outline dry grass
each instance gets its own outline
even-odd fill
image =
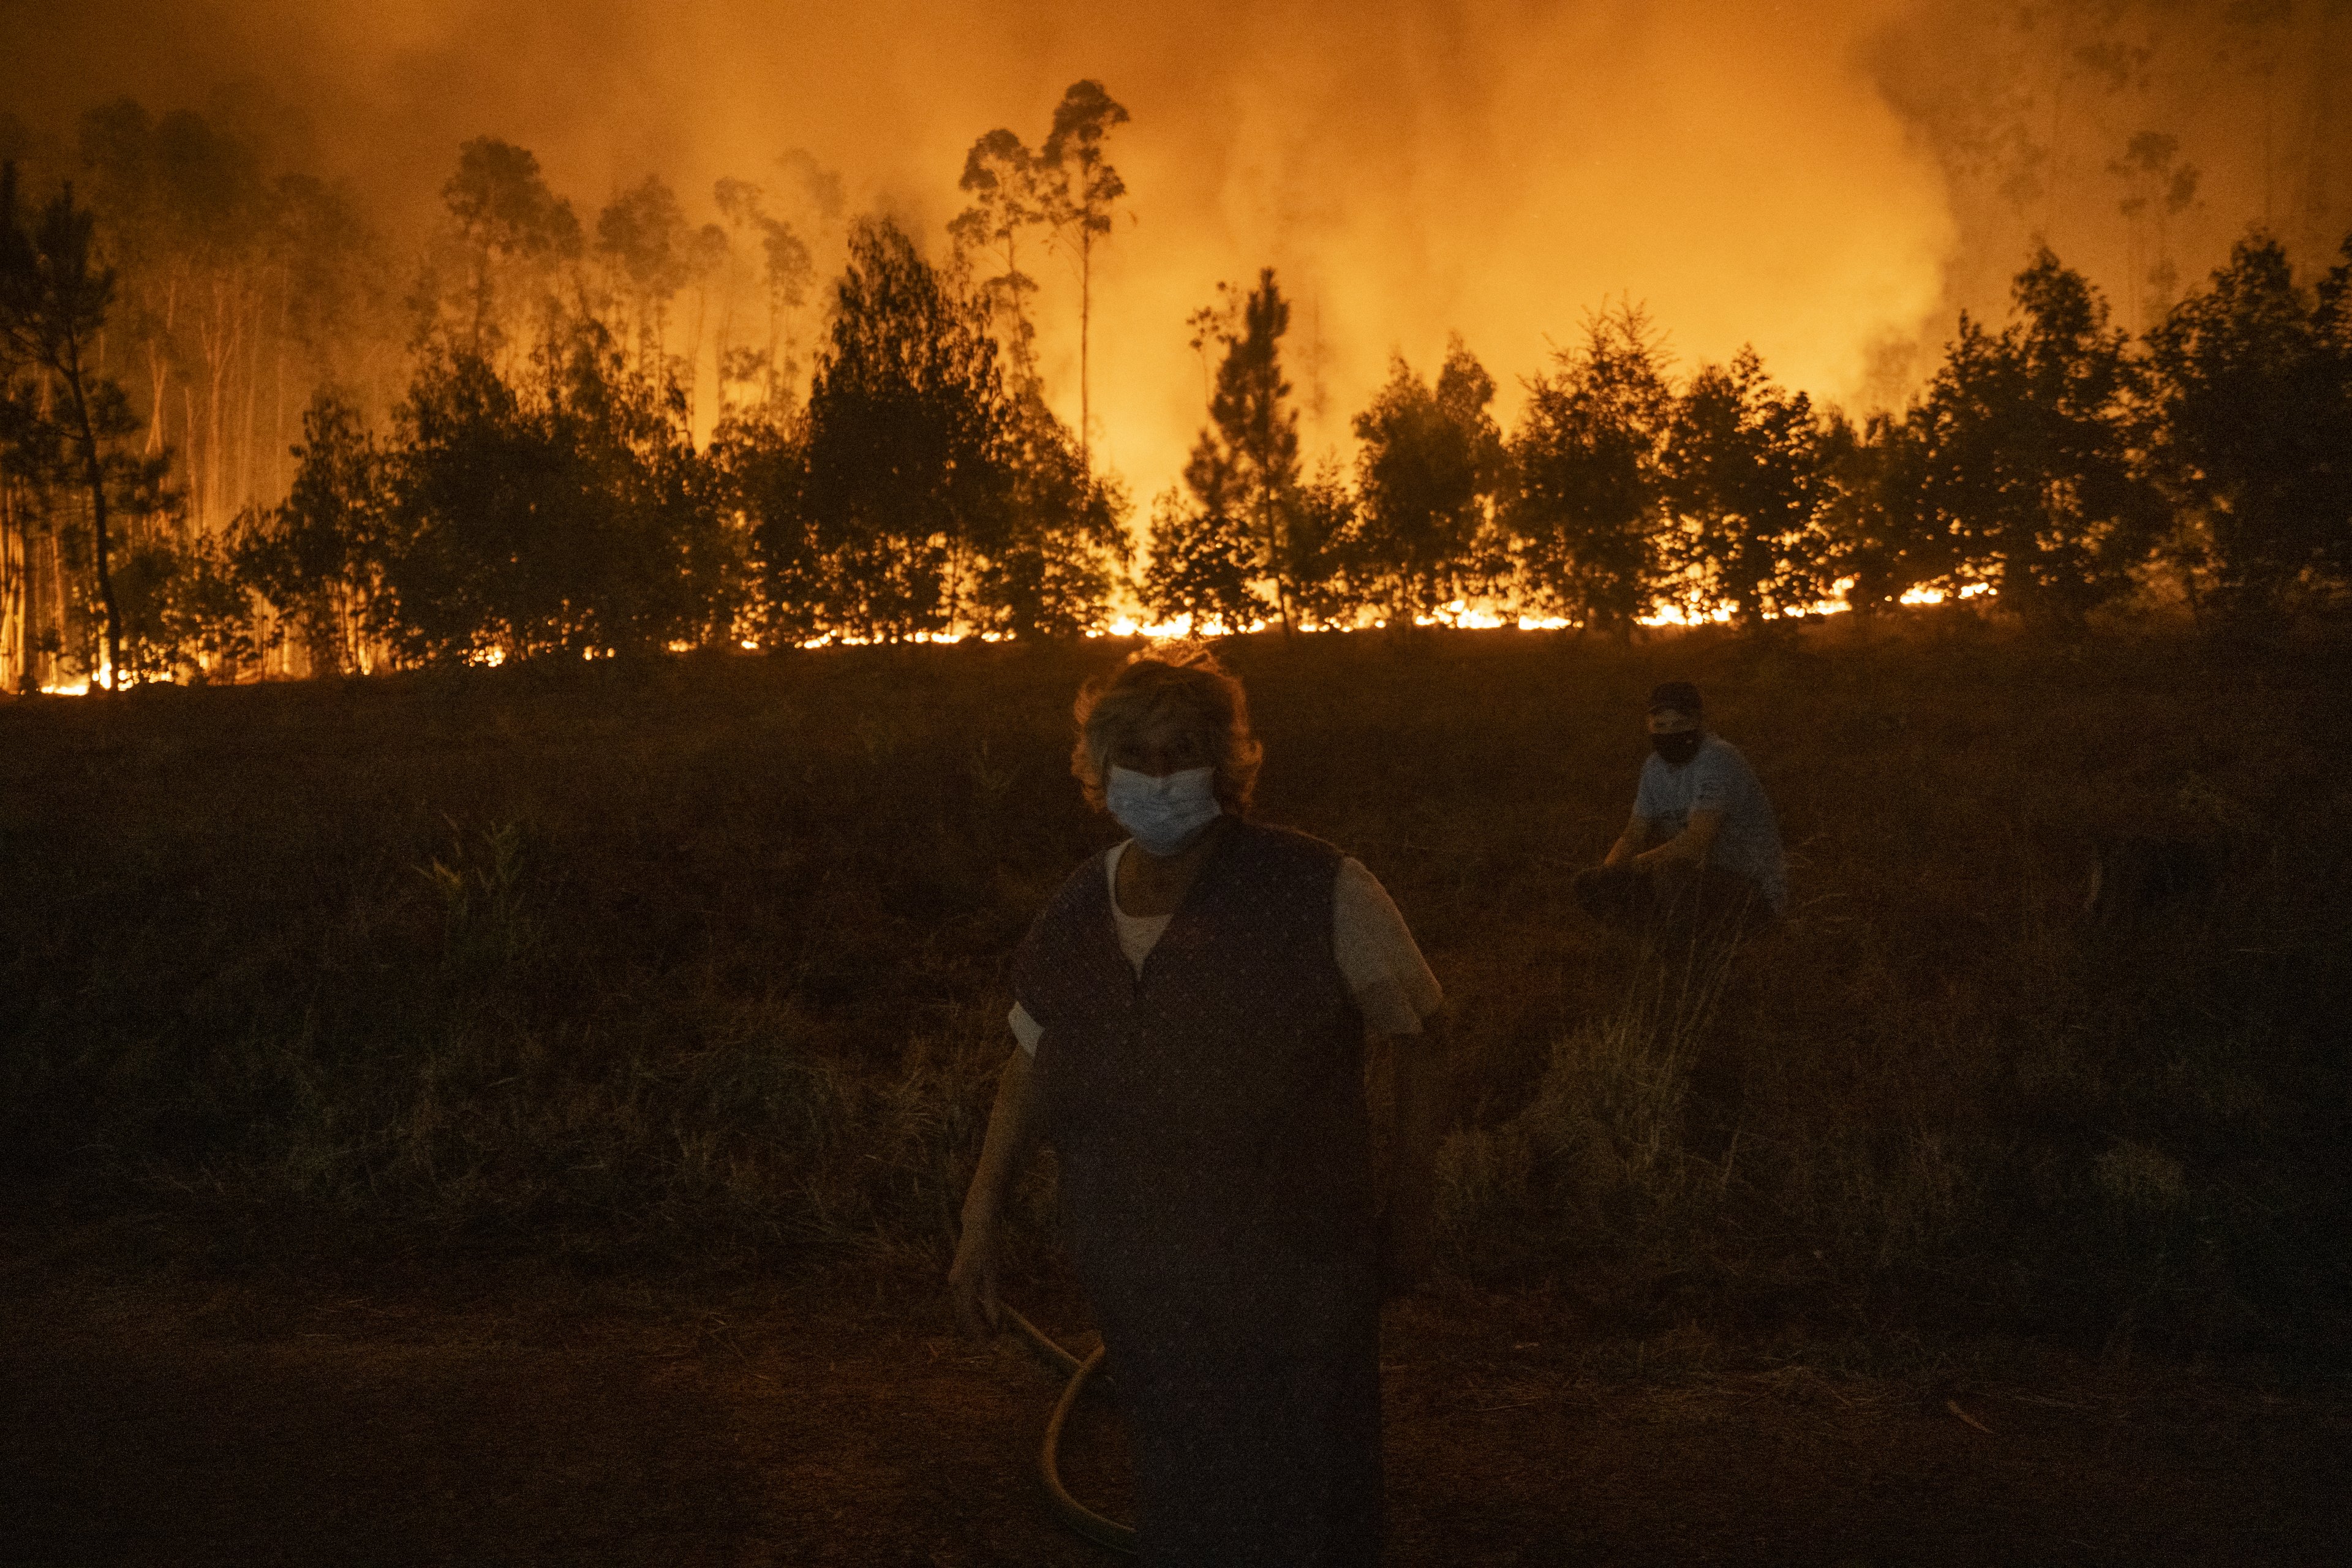
[[[2339,1329],[2346,1289],[2347,914],[2346,648],[2226,651],[2150,633],[2042,646],[1959,614],[1753,642],[1708,633],[1625,647],[1504,634],[1253,642],[1234,649],[1270,749],[1261,809],[1359,853],[1393,889],[1451,994],[1459,1131],[1444,1155],[1449,1268],[1469,1282],[1549,1285],[1635,1322],[1692,1313],[1754,1335],[1932,1325],[2312,1344]],[[848,1257],[939,1258],[1003,1050],[1003,965],[1026,921],[1074,862],[1108,837],[1066,776],[1067,699],[1099,647],[850,650],[779,659],[599,666],[0,706],[0,1146],[17,1173],[120,1202],[169,1189],[457,1244],[790,1268]],[[1622,825],[1642,743],[1630,719],[1652,681],[1690,674],[1773,790],[1794,855],[1792,916],[1718,966],[1680,964],[1602,936],[1572,911],[1565,879]],[[2224,868],[2210,895],[2095,927],[2075,912],[2092,839],[2124,831],[2212,844]]]

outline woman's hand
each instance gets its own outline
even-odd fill
[[[949,1279],[957,1316],[962,1331],[976,1341],[985,1342],[992,1338],[999,1330],[998,1281],[999,1227],[996,1215],[989,1208],[976,1214],[968,1207]]]
[[[972,1337],[984,1342],[997,1332],[1001,1224],[1003,1209],[1020,1163],[1037,1139],[1038,1114],[1030,1088],[1030,1061],[1025,1052],[1016,1048],[1011,1055],[1001,1077],[979,1164],[962,1208],[961,1234],[950,1275],[950,1292],[961,1325]]]

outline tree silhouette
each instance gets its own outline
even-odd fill
[[[1156,498],[1147,536],[1149,557],[1138,593],[1151,614],[1162,622],[1187,616],[1195,632],[1205,635],[1213,625],[1233,633],[1246,630],[1264,617],[1270,607],[1257,588],[1259,564],[1250,535],[1234,524],[1229,512],[1205,500],[1196,487],[1190,500],[1172,486]]]
[[[238,574],[262,596],[303,643],[313,672],[343,673],[366,668],[369,642],[379,630],[378,611],[388,550],[384,458],[354,406],[331,391],[320,391],[305,412],[295,480],[286,502],[248,515],[235,546]]]
[[[1629,304],[1589,317],[1582,348],[1556,353],[1554,373],[1529,382],[1528,405],[1509,447],[1517,484],[1507,510],[1522,590],[1535,605],[1564,615],[1580,626],[1626,632],[1649,607],[1658,590],[1659,458],[1674,407],[1657,337],[1641,308]]]
[[[388,468],[384,596],[394,650],[410,662],[653,653],[671,645],[698,646],[730,634],[741,592],[739,541],[731,536],[715,484],[683,428],[683,396],[632,368],[601,321],[579,314],[559,322],[532,348],[528,383],[511,385],[485,357],[455,349],[428,353],[400,410]]]
[[[864,220],[850,234],[848,266],[838,282],[831,340],[818,361],[810,395],[803,503],[829,565],[824,605],[826,623],[857,637],[892,639],[950,630],[964,608],[975,552],[1001,523],[999,513],[1010,503],[1003,455],[1003,399],[994,346],[980,308],[956,295],[896,226],[885,220]]]
[[[1728,366],[1703,365],[1676,401],[1661,464],[1662,495],[1677,525],[1664,535],[1667,563],[1682,568],[1680,588],[1690,609],[1706,611],[1727,600],[1743,625],[1822,602],[1832,594],[1829,543],[1816,513],[1822,498],[1822,439],[1806,394],[1790,394],[1769,376],[1752,347],[1743,347]]]
[[[1490,503],[1505,474],[1506,456],[1500,433],[1487,410],[1496,392],[1494,381],[1455,334],[1433,388],[1420,379],[1402,357],[1392,358],[1390,380],[1353,424],[1361,446],[1357,468],[1361,521],[1357,546],[1365,589],[1387,605],[1392,624],[1407,626],[1465,595],[1493,574]]]
[[[1367,570],[1361,509],[1336,457],[1324,459],[1314,475],[1300,484],[1291,496],[1286,531],[1286,559],[1292,606],[1301,624],[1337,628],[1354,625],[1379,593],[1379,577]]]
[[[796,416],[784,419],[739,419],[723,424],[708,454],[721,507],[730,510],[749,534],[751,567],[759,584],[756,608],[747,605],[749,626],[771,649],[793,647],[815,639],[825,631],[826,563],[806,503],[807,458],[805,419]]]
[[[2170,549],[2196,603],[2210,607],[2224,625],[2244,630],[2269,619],[2288,605],[2308,574],[2332,566],[2342,582],[2352,521],[2352,357],[2345,319],[2348,279],[2352,279],[2352,238],[2315,300],[2296,287],[2284,248],[2258,232],[2241,240],[2203,287],[2180,302],[2151,337],[2161,434],[2157,437],[2158,470],[2186,526]]]
[[[1820,477],[1822,489],[1819,516],[1829,541],[1828,576],[1850,579],[1844,600],[1854,612],[1867,614],[1893,607],[1913,588],[1954,582],[1960,558],[1952,538],[1927,503],[1927,480],[1930,464],[1929,419],[1916,404],[1904,415],[1874,413],[1859,431],[1836,410],[1828,415],[1822,434]]]
[[[1170,500],[1156,507],[1150,542],[1154,561],[1145,578],[1145,600],[1157,615],[1192,613],[1238,630],[1272,610],[1288,634],[1297,624],[1298,590],[1324,563],[1297,527],[1300,469],[1297,416],[1282,368],[1279,345],[1291,314],[1271,268],[1265,268],[1226,337],[1209,410],[1212,421],[1198,437],[1182,476],[1192,504]],[[1260,580],[1272,588],[1270,597],[1253,585]],[[1234,571],[1246,573],[1237,585]]]
[[[1092,252],[1097,243],[1110,235],[1112,207],[1127,194],[1124,182],[1104,155],[1109,131],[1129,121],[1129,111],[1110,98],[1100,82],[1087,78],[1071,85],[1055,109],[1051,130],[1041,150],[1041,163],[1049,175],[1045,207],[1049,221],[1077,255],[1080,282],[1081,415],[1078,436],[1082,464],[1091,471],[1090,348]]]
[[[657,176],[652,176],[614,198],[597,216],[595,250],[610,272],[616,293],[628,301],[634,314],[640,367],[664,374],[668,312],[674,298],[692,276],[697,259],[695,237],[672,189]]]
[[[92,360],[114,290],[115,274],[93,257],[94,215],[76,202],[69,183],[27,224],[20,211],[15,164],[0,165],[0,339],[7,361],[34,369],[49,380],[47,410],[31,401],[31,389],[11,385],[12,425],[39,421],[56,432],[44,442],[71,451],[78,462],[89,509],[95,576],[103,615],[109,683],[120,683],[124,673],[123,625],[112,574],[110,489],[129,466],[113,447],[139,428],[120,384],[97,370]]]
[[[1036,382],[1034,327],[1029,317],[1028,300],[1038,285],[1020,266],[1020,244],[1025,231],[1047,221],[1045,174],[1036,156],[1010,130],[997,129],[979,138],[969,151],[959,185],[973,202],[948,226],[962,257],[987,256],[1003,268],[980,281],[992,314],[1004,320],[1013,392],[1025,396]]]
[[[1012,400],[1003,428],[1003,460],[1010,485],[1007,505],[988,514],[996,524],[982,539],[974,594],[976,615],[983,629],[1022,637],[1074,636],[1100,631],[1107,623],[1115,574],[1127,563],[1126,496],[1115,482],[1087,473],[1071,432],[1052,413],[1034,387]]]
[[[583,237],[570,203],[549,189],[532,153],[495,138],[479,136],[462,144],[457,169],[443,187],[444,202],[463,250],[467,269],[470,320],[464,346],[473,354],[497,352],[508,335],[500,317],[499,290],[516,281],[545,277],[549,269],[581,255]]]
[[[533,616],[517,578],[541,566],[546,551],[535,502],[546,455],[532,439],[521,399],[482,354],[459,351],[428,353],[421,363],[407,398],[396,411],[388,511],[392,539],[385,584],[394,613],[394,646],[408,662],[460,660],[494,651],[509,658],[531,652]]]
[[[1926,502],[1959,543],[1963,559],[1994,584],[2003,606],[2030,618],[2069,624],[2125,590],[2153,537],[2155,512],[2133,458],[2132,423],[2139,374],[2122,331],[2109,328],[2105,303],[2080,275],[2064,267],[2045,247],[2015,279],[2015,320],[1997,336],[1967,316],[1922,402],[1930,454],[1926,477]]]
[[[814,264],[807,242],[790,222],[764,211],[761,188],[745,181],[723,177],[714,186],[714,200],[735,234],[756,234],[767,320],[766,343],[763,349],[733,348],[731,331],[722,328],[718,356],[722,422],[731,405],[725,390],[730,384],[757,385],[761,390],[757,402],[771,417],[780,416],[792,399],[799,371],[791,323],[806,301]]]

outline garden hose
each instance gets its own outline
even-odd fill
[[[1069,1493],[1058,1475],[1058,1446],[1067,1419],[1088,1384],[1103,1364],[1107,1347],[1099,1346],[1080,1361],[1013,1309],[1000,1305],[1000,1312],[1048,1371],[1067,1380],[1047,1422],[1040,1451],[1039,1475],[1049,1502],[1063,1522],[1075,1532],[1104,1547],[1131,1555],[1137,1552],[1135,1530],[1087,1509]]]

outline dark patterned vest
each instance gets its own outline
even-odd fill
[[[1046,1136],[1057,1152],[1064,1236],[1107,1338],[1141,1344],[1244,1341],[1267,1348],[1308,1348],[1377,1305],[1375,1229],[1362,1069],[1362,1023],[1332,952],[1333,902],[1339,852],[1303,834],[1238,822],[1226,830],[1138,976],[1118,946],[1102,855],[1079,867],[1034,923],[1015,960],[1015,996],[1042,1027],[1034,1069]]]

